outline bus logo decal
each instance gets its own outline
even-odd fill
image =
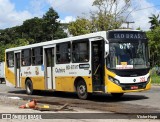
[[[133,79],[133,82],[136,82],[136,79]]]
[[[35,74],[38,75],[39,75],[39,68],[37,67],[35,67]]]

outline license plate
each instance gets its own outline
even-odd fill
[[[138,88],[138,86],[131,86],[131,90],[139,89]]]

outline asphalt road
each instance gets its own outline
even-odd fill
[[[0,84],[0,95],[11,96],[18,96],[24,99],[25,100],[31,99],[35,99],[40,103],[44,103],[52,105],[58,104],[56,105],[62,105],[69,102],[70,106],[75,107],[83,108],[91,110],[97,110],[105,112],[124,113],[160,113],[160,86],[153,86],[151,90],[142,92],[128,93],[124,94],[124,95],[122,98],[118,99],[114,99],[111,95],[101,94],[93,95],[87,100],[79,100],[76,94],[72,93],[56,92],[43,91],[39,91],[36,95],[26,95],[24,90],[13,88],[8,87],[4,84]]]
[[[160,86],[152,86],[151,90],[143,92],[142,92],[131,93],[127,94],[128,95],[123,97],[129,100],[124,101],[120,101],[123,103],[127,103],[135,105],[139,105],[148,107],[160,109]],[[135,96],[135,100],[131,100],[129,99],[134,99],[134,95]]]

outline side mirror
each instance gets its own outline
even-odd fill
[[[105,44],[105,53],[104,58],[106,58],[108,56],[109,52],[109,44]]]

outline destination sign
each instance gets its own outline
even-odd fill
[[[109,32],[108,37],[108,39],[146,39],[146,36],[144,32],[129,31],[111,31],[113,32]]]

